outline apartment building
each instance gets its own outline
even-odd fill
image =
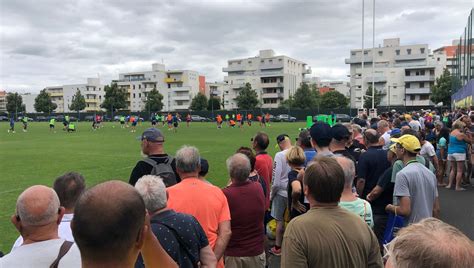
[[[229,89],[223,93],[224,104],[226,109],[236,109],[237,105],[234,99],[238,96],[240,89],[247,83],[251,83],[252,89],[257,92],[262,108],[277,108],[283,100],[288,99],[296,90],[304,80],[305,75],[311,73],[311,68],[305,63],[283,55],[276,56],[274,50],[260,50],[258,56],[249,58],[228,60],[228,66],[223,68],[223,72],[227,73],[223,80],[229,85]]]
[[[193,97],[199,92],[205,90],[205,78],[199,75],[197,71],[183,70],[165,70],[165,65],[154,63],[150,71],[123,73],[119,74],[119,80],[114,80],[120,88],[127,90],[127,109],[133,112],[143,111],[145,108],[145,103],[147,95],[152,89],[156,88],[163,96],[163,111],[179,111],[188,110]]]
[[[230,87],[228,83],[226,82],[218,82],[208,83],[210,82],[206,83],[206,87],[205,94],[208,99],[212,96],[221,100],[221,102],[223,109],[235,109],[238,107],[231,107],[231,100],[224,98],[229,95]]]
[[[57,105],[55,112],[58,113],[65,113],[74,112],[68,108],[71,105],[73,96],[74,96],[78,90],[83,95],[85,99],[86,105],[85,111],[88,112],[98,111],[102,110],[100,107],[105,95],[104,89],[105,85],[102,85],[99,78],[87,78],[87,83],[83,84],[78,84],[58,86],[50,86],[45,88],[47,93],[51,96],[52,101]]]
[[[6,112],[6,91],[0,91],[0,113]]]
[[[428,44],[401,45],[399,37],[391,39],[384,39],[383,46],[373,49],[357,49],[351,50],[350,58],[345,59],[345,63],[350,65],[350,89],[351,107],[358,108],[363,105],[363,99],[368,87],[374,83],[375,89],[383,94],[380,106],[418,106],[427,107],[433,105],[430,99],[431,90],[437,77],[441,75],[446,64],[446,57],[442,55],[438,55],[430,54]],[[362,72],[362,59],[364,62],[364,69]],[[372,74],[372,64],[374,64],[374,71]],[[361,89],[364,84],[364,90]]]
[[[456,50],[458,46],[459,41],[457,40],[453,40],[452,45],[448,46],[444,46],[437,49],[433,51],[434,57],[435,57],[437,61],[442,61],[445,56],[446,59],[446,67],[450,73],[451,74],[453,74],[456,67]]]

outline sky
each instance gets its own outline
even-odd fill
[[[343,61],[350,56],[350,49],[361,48],[361,34],[362,0],[176,0],[170,1],[154,0],[0,0],[0,90],[37,93],[46,86],[85,83],[87,77],[100,77],[103,84],[118,78],[118,73],[150,70],[153,62],[165,63],[167,69],[183,69],[194,70],[205,76],[207,82],[222,81],[225,75],[222,70],[230,59],[253,57],[262,49],[273,49],[277,55],[286,55],[306,63],[312,67],[312,75],[325,80],[346,80],[350,68]],[[474,5],[474,0],[377,0],[375,6],[375,42],[377,47],[386,38],[399,37],[402,45],[417,44],[427,44],[433,50],[444,45],[450,45],[453,39],[458,39],[464,30],[470,10]],[[372,46],[372,1],[365,0],[365,46]]]

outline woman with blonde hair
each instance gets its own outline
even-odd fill
[[[291,170],[288,174],[288,186],[287,190],[288,196],[288,209],[290,213],[290,217],[291,219],[300,215],[306,212],[309,208],[309,202],[305,198],[303,188],[303,183],[300,175],[299,174],[304,172],[305,160],[306,160],[305,156],[304,151],[301,147],[297,146],[293,146],[286,152],[286,159],[288,164],[291,168]]]
[[[448,184],[445,188],[451,188],[455,179],[455,190],[458,191],[466,190],[461,187],[461,183],[464,172],[464,164],[466,160],[466,156],[467,144],[470,144],[472,140],[471,137],[471,133],[467,130],[465,131],[464,129],[466,125],[462,120],[464,116],[453,123],[451,132],[449,136],[448,155],[448,160],[451,164],[451,169]]]

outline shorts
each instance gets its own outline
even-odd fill
[[[151,125],[156,125],[157,122],[155,121],[150,122],[153,124]]]
[[[448,154],[448,160],[450,161],[454,161],[458,162],[465,161],[466,159],[466,154],[464,153],[455,153],[451,154]]]
[[[441,155],[439,148],[437,151],[436,149],[436,154],[437,158],[445,161],[447,160],[447,154],[445,153],[442,158]]]
[[[63,122],[63,125],[66,126],[69,124],[67,122]]]
[[[121,123],[122,125],[126,123],[124,121],[120,121],[120,125]]]
[[[170,126],[172,123],[172,121],[167,121],[167,122]]]
[[[133,123],[132,121],[132,126],[136,126],[137,124],[137,122],[135,120]]]
[[[266,260],[265,251],[261,254],[256,256],[237,257],[229,256],[225,256],[225,262],[226,266],[233,267],[247,267],[264,268],[266,264]]]
[[[55,125],[54,124],[50,124],[49,127],[51,128],[55,128]]]
[[[284,219],[284,214],[287,207],[287,198],[276,194],[272,201],[271,214],[271,215],[275,220],[279,221],[283,221]]]
[[[174,127],[178,127],[178,123],[176,121],[173,125]]]

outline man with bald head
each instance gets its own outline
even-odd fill
[[[71,224],[74,238],[80,250],[82,259],[82,267],[133,267],[141,251],[146,267],[176,267],[176,263],[166,253],[153,234],[150,227],[149,217],[146,211],[144,202],[140,195],[132,186],[120,181],[109,181],[97,185],[88,190],[81,196],[76,205],[74,218]]]
[[[54,190],[46,186],[36,185],[28,188],[19,196],[16,206],[16,213],[12,216],[11,221],[22,236],[24,241],[22,246],[0,259],[0,267],[50,267],[54,262],[58,266],[51,267],[80,267],[81,263],[80,254],[78,248],[71,242],[59,238],[58,233],[58,227],[65,212],[64,208],[60,206],[59,198]]]
[[[379,178],[391,165],[387,158],[387,151],[383,150],[383,145],[379,144],[380,136],[375,129],[368,129],[363,134],[365,142],[368,148],[366,152],[361,155],[357,167],[357,181],[356,186],[359,197],[365,200],[367,196],[377,184]],[[371,202],[374,221],[374,230],[375,234],[379,240],[383,235],[388,217],[385,208],[386,204],[384,198],[379,198]]]

